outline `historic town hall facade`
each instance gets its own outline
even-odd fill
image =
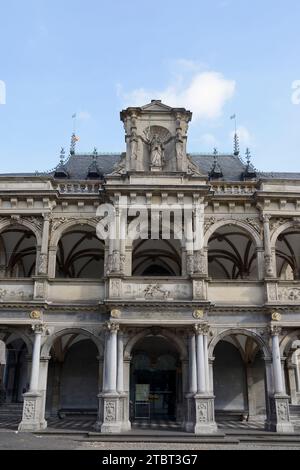
[[[252,168],[249,157],[243,162],[236,147],[234,154],[190,155],[186,153],[187,136],[191,113],[182,108],[172,108],[154,100],[141,108],[128,108],[120,113],[125,131],[126,151],[120,155],[78,154],[73,151],[50,173],[0,175],[0,412],[15,403],[23,403],[19,431],[43,430],[52,416],[84,413],[95,414],[95,429],[105,433],[122,433],[138,422],[172,421],[188,432],[204,434],[217,432],[218,420],[229,417],[250,422],[265,420],[266,429],[281,432],[293,432],[293,418],[300,407],[299,355],[300,349],[300,173],[261,173]]]

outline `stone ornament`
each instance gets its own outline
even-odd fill
[[[170,297],[170,291],[162,289],[159,285],[160,284],[154,284],[150,285],[150,284],[144,289],[144,293],[145,299],[150,298],[161,298],[166,299]]]
[[[35,414],[35,408],[36,402],[32,400],[25,400],[23,415],[23,420],[31,420],[34,418]]]
[[[29,315],[31,319],[36,320],[42,319],[41,318],[42,314],[41,311],[37,310],[32,310],[34,311],[31,311]]]
[[[116,421],[116,402],[112,401],[106,401],[105,405],[104,416],[104,420],[105,422],[109,422]]]
[[[280,321],[282,317],[282,316],[278,311],[274,311],[273,313],[272,311],[271,317],[273,321]]]
[[[201,309],[196,309],[195,311],[194,309],[193,316],[196,319],[202,319],[204,316],[204,311]]]
[[[111,312],[111,317],[114,318],[120,318],[121,316],[121,311],[117,309],[112,309]]]

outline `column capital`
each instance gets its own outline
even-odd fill
[[[46,331],[47,326],[45,324],[41,323],[37,324],[35,324],[31,325],[31,328],[35,335],[39,334],[42,335],[46,333],[47,329]]]
[[[280,335],[282,331],[282,327],[281,327],[277,325],[271,324],[269,327],[269,332],[271,336],[278,336]]]
[[[199,323],[194,325],[194,330],[196,335],[208,335],[210,330],[210,326],[206,323]]]
[[[271,216],[270,214],[262,214],[261,217],[261,221],[264,223],[269,223]]]
[[[106,330],[107,331],[115,334],[119,331],[120,327],[118,323],[112,322],[106,322],[104,327]]]

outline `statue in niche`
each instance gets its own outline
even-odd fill
[[[131,154],[132,158],[136,160],[138,157],[138,137],[136,132],[133,128],[131,135],[131,140],[130,138],[131,146]]]
[[[150,143],[150,154],[151,166],[154,167],[162,167],[164,162],[164,150],[163,145],[158,135],[159,134],[154,134],[154,135]]]
[[[184,155],[184,149],[182,136],[180,130],[178,130],[176,134],[176,145],[175,143],[176,149],[177,162],[182,162]]]

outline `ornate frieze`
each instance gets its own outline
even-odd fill
[[[281,301],[292,301],[296,302],[300,301],[300,288],[294,287],[283,287],[279,286],[278,289],[278,299]]]
[[[9,301],[17,301],[32,300],[33,296],[33,294],[29,292],[27,292],[22,289],[15,289],[11,290],[7,288],[0,288],[0,302]]]

